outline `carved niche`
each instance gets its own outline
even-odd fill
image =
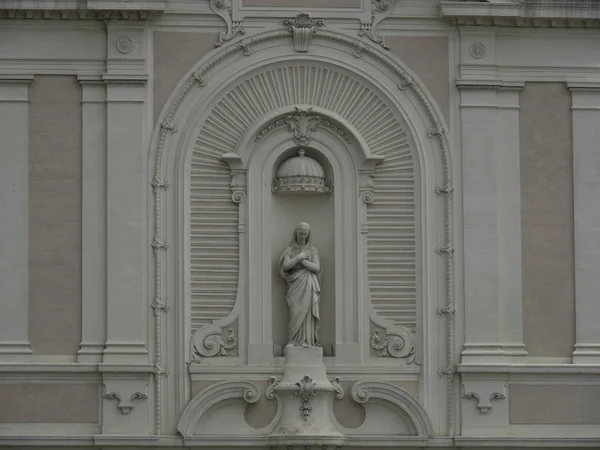
[[[251,136],[251,148],[260,148],[270,136],[283,130],[288,134],[297,157],[306,158],[317,153],[298,154],[299,150],[310,145],[316,133],[325,132],[337,139],[341,148],[357,144],[346,128],[322,111],[330,111],[346,120],[364,142],[370,153],[356,170],[356,191],[357,225],[356,248],[360,248],[364,290],[351,294],[368,298],[365,333],[361,338],[370,359],[397,358],[408,364],[415,362],[415,341],[418,303],[415,164],[408,134],[380,98],[350,75],[318,63],[291,64],[273,67],[250,75],[231,88],[216,104],[203,124],[191,158],[189,208],[189,275],[191,344],[190,353],[193,361],[214,357],[239,357],[254,323],[249,321],[246,310],[249,300],[249,224],[248,168],[237,147],[252,124],[262,123]],[[282,112],[270,121],[263,121],[274,109]],[[322,189],[333,191],[333,187],[324,179]],[[261,343],[266,349],[270,341],[267,337]],[[252,104],[238,99],[257,99]],[[282,189],[276,179],[275,191]],[[297,80],[291,86],[284,80]],[[256,336],[269,336],[264,330]]]

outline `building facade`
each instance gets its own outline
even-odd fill
[[[600,289],[596,278],[600,272],[600,3],[590,0],[328,0],[5,0],[0,3],[0,286],[0,446],[38,448],[419,448],[600,448]]]

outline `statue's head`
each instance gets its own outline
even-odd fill
[[[300,222],[296,227],[294,231],[293,238],[296,243],[300,245],[304,245],[308,243],[310,236],[311,228],[309,224],[304,222]]]

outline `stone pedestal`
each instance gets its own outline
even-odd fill
[[[271,436],[338,437],[342,435],[332,421],[333,413],[332,409],[333,393],[338,400],[342,398],[344,393],[336,378],[332,383],[328,380],[324,363],[322,348],[308,348],[285,346],[284,353],[286,360],[283,377],[279,382],[272,378],[271,385],[266,393],[267,398],[277,397],[281,403],[282,413],[279,422]]]

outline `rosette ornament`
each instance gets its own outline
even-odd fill
[[[298,156],[290,158],[283,162],[278,169],[276,177],[273,183],[272,189],[274,193],[318,193],[325,194],[330,192],[330,188],[325,176],[325,171],[319,162],[305,154],[305,150],[301,148],[298,152]]]

